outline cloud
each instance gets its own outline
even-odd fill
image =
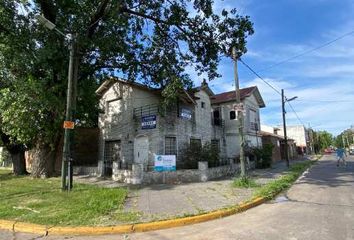
[[[339,85],[335,82],[331,84],[324,84],[318,87],[309,88],[283,80],[265,79],[268,82],[279,89],[282,88],[286,89],[285,94],[290,98],[294,96],[299,97],[290,103],[295,110],[297,114],[297,117],[288,104],[286,106],[288,124],[293,125],[303,124],[307,126],[308,124],[320,126],[324,129],[328,129],[331,132],[337,134],[342,130],[354,123],[354,113],[353,109],[354,101],[354,84],[350,81],[343,82]],[[266,108],[262,109],[261,114],[262,122],[269,125],[278,125],[282,122],[281,115],[281,98],[278,93],[268,86],[264,82],[259,79],[255,79],[247,83],[247,86],[257,85],[266,104]],[[296,118],[299,117],[300,121]]]

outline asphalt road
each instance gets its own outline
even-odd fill
[[[116,239],[134,240],[139,239],[162,239],[204,239],[247,239],[251,240],[262,239],[269,239],[273,240],[280,239],[298,240],[302,239],[337,240],[354,240],[354,159],[352,155],[349,159],[347,167],[337,167],[334,155],[326,155],[288,191],[286,195],[273,202],[267,203],[242,213],[214,221],[182,227],[151,232],[126,235],[117,235],[74,237],[59,237],[51,236],[45,237],[2,231],[0,235],[0,239]]]

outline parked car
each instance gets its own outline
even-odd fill
[[[325,150],[324,148],[324,153],[327,154],[331,154],[335,152],[335,150],[331,148],[326,148]]]
[[[349,155],[354,155],[354,145],[351,145],[349,148]]]

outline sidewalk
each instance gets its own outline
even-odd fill
[[[255,190],[251,188],[247,189],[241,188],[235,188],[231,186],[233,179],[231,177],[202,183],[189,183],[173,185],[171,184],[163,184],[144,186],[128,186],[129,192],[123,211],[137,213],[139,219],[134,222],[146,222],[185,216],[198,214],[232,206],[244,201],[249,200],[252,196]],[[258,169],[250,171],[248,174],[254,178],[258,184],[265,184],[270,181],[278,178],[282,175],[286,173],[287,168],[285,162],[280,162],[267,169]],[[106,187],[121,187],[125,185],[109,180],[101,180],[97,178],[93,178],[77,177],[76,181],[81,182],[94,184]]]

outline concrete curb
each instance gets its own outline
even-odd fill
[[[144,232],[163,229],[195,224],[225,217],[244,211],[262,204],[269,200],[269,199],[262,197],[258,197],[248,202],[226,209],[217,210],[212,212],[194,216],[160,221],[145,223],[121,225],[114,226],[96,227],[60,227],[41,225],[0,219],[0,229],[18,232],[23,232],[44,235],[42,236],[53,235],[92,235],[115,234],[119,234],[139,232]],[[314,160],[317,161],[323,157],[321,155]]]
[[[23,232],[44,235],[42,236],[53,235],[92,235],[115,234],[119,234],[139,232],[143,232],[189,225],[208,221],[218,219],[238,213],[259,205],[267,201],[264,197],[259,197],[249,202],[241,204],[232,208],[219,210],[212,212],[195,216],[174,219],[147,223],[131,224],[114,226],[100,227],[56,227],[12,221],[4,220],[0,220],[0,229],[18,232]]]

